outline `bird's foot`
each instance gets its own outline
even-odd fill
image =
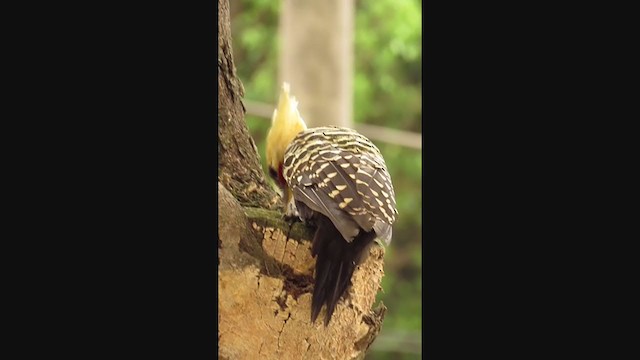
[[[293,223],[301,221],[301,219],[297,216],[292,216],[285,214],[283,216],[283,220],[290,223]]]
[[[299,213],[293,201],[287,204],[285,213],[282,218],[286,221],[291,222],[301,221],[300,216],[299,218]]]

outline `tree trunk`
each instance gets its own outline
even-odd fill
[[[282,0],[282,9],[280,19],[281,50],[279,64],[279,76],[281,81],[288,81],[291,85],[291,91],[300,100],[300,110],[307,124],[312,127],[332,125],[352,127],[353,107],[353,59],[354,37],[354,16],[355,0]]]
[[[310,240],[314,231],[297,222],[292,225],[282,220],[280,198],[267,183],[261,167],[257,150],[244,122],[243,87],[235,73],[231,44],[228,0],[219,0],[218,99],[219,116],[218,193],[219,197],[218,286],[219,291],[218,310],[218,331],[219,358],[226,359],[361,359],[379,332],[386,308],[382,304],[372,310],[383,274],[383,247],[373,246],[368,257],[354,272],[351,287],[345,300],[339,302],[330,324],[325,328],[323,322],[310,323],[310,306],[315,262],[310,253]]]

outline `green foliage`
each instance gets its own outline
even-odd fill
[[[355,14],[354,121],[415,132],[422,132],[421,88],[422,82],[421,62],[422,58],[421,35],[422,21],[420,0],[387,0],[367,1],[357,0]],[[398,332],[420,332],[422,323],[421,251],[422,187],[422,155],[420,151],[376,141],[385,159],[394,184],[399,215],[393,230],[393,241],[387,250],[383,283],[384,292],[378,295],[388,308],[381,335]],[[233,1],[231,18],[235,63],[244,86],[246,99],[275,104],[278,96],[278,20],[280,1],[260,0]],[[260,152],[264,170],[264,142],[270,121],[247,115],[246,122]],[[419,358],[419,355],[372,351],[366,358],[373,359],[400,359]],[[334,26],[329,21],[326,26]]]
[[[358,1],[356,11],[355,55],[354,108],[354,121],[419,132],[421,131],[421,62],[422,53],[421,44],[421,2],[416,0],[380,0],[376,1]]]
[[[277,73],[278,63],[278,18],[280,7],[280,1],[266,0],[242,0],[232,2],[231,15],[232,38],[235,64],[240,78],[244,86],[246,99],[275,103],[278,95]]]

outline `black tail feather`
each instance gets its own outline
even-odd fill
[[[329,219],[321,215],[312,245],[312,255],[317,256],[316,265],[315,285],[312,300],[312,308],[311,321],[315,322],[323,305],[327,306],[325,318],[325,326],[327,326],[335,310],[337,303],[348,288],[357,263],[370,243],[376,238],[373,231],[367,233],[363,231],[350,243],[345,240]]]

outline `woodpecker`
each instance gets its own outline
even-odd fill
[[[298,110],[298,102],[290,93],[290,86],[285,82],[281,89],[278,105],[273,114],[266,144],[266,155],[270,176],[282,191],[286,218],[298,218],[306,224],[315,225],[316,229],[312,242],[311,255],[316,257],[315,282],[312,298],[311,322],[315,323],[323,305],[326,305],[325,326],[329,323],[338,301],[346,291],[357,264],[362,261],[366,251],[376,238],[388,245],[392,236],[392,225],[396,219],[397,211],[393,186],[383,158],[378,148],[368,139],[354,130],[342,127],[324,127],[308,128]]]

